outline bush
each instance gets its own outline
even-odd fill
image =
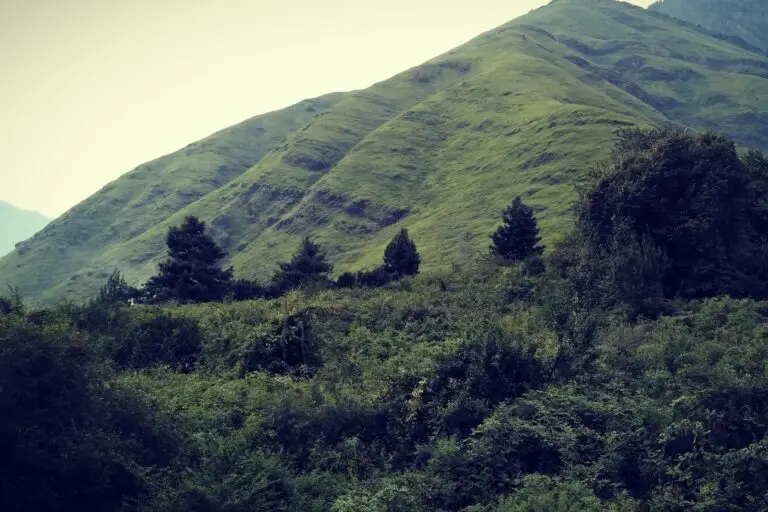
[[[467,335],[472,336],[454,352],[445,356],[439,361],[436,374],[419,386],[418,401],[411,405],[417,407],[419,422],[431,432],[440,432],[444,434],[467,435],[492,411],[494,406],[504,401],[520,396],[528,390],[537,388],[544,383],[543,365],[534,357],[533,352],[523,347],[518,340],[509,337],[496,326],[479,322],[468,327]]]
[[[7,296],[0,296],[0,315],[22,314],[25,310],[22,298],[18,288],[9,288],[9,292]]]
[[[345,272],[338,277],[336,284],[338,288],[354,288],[357,284],[357,275],[353,273],[349,272]]]
[[[0,451],[0,509],[10,511],[121,510],[125,502],[138,500],[148,489],[145,478],[151,466],[158,468],[165,466],[175,454],[178,441],[167,435],[159,417],[153,417],[138,395],[131,396],[106,384],[110,376],[107,368],[97,360],[87,335],[74,329],[59,318],[49,318],[44,325],[33,324],[20,317],[0,317]]]
[[[378,287],[386,285],[394,280],[394,275],[388,271],[384,265],[382,265],[370,271],[360,271],[357,275],[356,281],[359,286]]]
[[[612,502],[606,502],[600,499],[584,482],[564,480],[545,475],[533,474],[524,477],[521,488],[509,497],[502,499],[500,503],[492,509],[492,512],[568,512],[576,511],[585,512],[634,512],[639,510],[638,503],[626,496],[622,496]]]
[[[305,312],[286,316],[274,336],[257,340],[246,354],[242,370],[243,374],[256,371],[264,371],[278,375],[288,374],[304,377],[312,376],[322,364],[321,359],[312,328],[310,314]]]
[[[232,284],[231,291],[233,299],[237,301],[251,300],[261,298],[266,298],[269,294],[269,290],[256,282],[245,279],[237,279]]]
[[[191,372],[202,357],[202,336],[196,321],[185,317],[176,317],[164,312],[150,312],[149,318],[140,319],[124,328],[119,332],[111,350],[111,357],[120,368],[142,369],[158,365],[166,365],[180,372]]]

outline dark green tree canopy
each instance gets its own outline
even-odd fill
[[[507,262],[522,261],[530,257],[539,255],[543,253],[544,247],[540,245],[539,229],[532,208],[522,202],[521,197],[516,197],[511,204],[503,213],[503,223],[492,236],[491,253]]]
[[[396,278],[404,276],[410,276],[418,274],[421,258],[414,242],[409,236],[407,229],[403,228],[390,242],[385,250],[384,261],[384,266],[386,270]]]
[[[223,251],[206,232],[206,224],[195,217],[189,216],[181,226],[170,228],[167,237],[168,259],[159,265],[159,273],[147,283],[146,290],[149,295],[157,295],[158,300],[169,300],[173,299],[190,302],[201,302],[221,300],[228,291],[232,275],[231,269],[222,270],[222,263],[226,255]]]
[[[306,284],[326,282],[328,275],[332,270],[332,265],[326,261],[326,252],[320,245],[314,242],[308,237],[304,238],[300,247],[290,262],[279,264],[280,269],[276,274],[274,280],[277,287],[282,290],[294,289]]]
[[[579,208],[579,229],[592,248],[592,257],[608,248],[626,248],[634,245],[647,247],[663,259],[661,283],[665,296],[694,298],[725,294],[740,296],[765,293],[758,285],[763,266],[765,247],[764,237],[766,177],[767,166],[759,155],[753,153],[744,161],[740,158],[732,141],[713,134],[694,135],[678,131],[653,130],[649,131],[629,130],[620,135],[613,166],[600,174],[582,196]]]

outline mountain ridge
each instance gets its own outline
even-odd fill
[[[103,244],[89,254],[89,262],[65,274],[56,271],[47,285],[27,286],[27,294],[45,301],[91,293],[114,267],[120,267],[131,281],[138,284],[151,275],[164,251],[163,240],[168,227],[193,214],[208,222],[218,243],[226,248],[237,274],[262,278],[294,250],[301,236],[310,235],[326,246],[339,272],[373,266],[393,232],[407,226],[422,251],[426,270],[465,261],[488,245],[487,237],[501,209],[515,195],[523,195],[536,209],[546,241],[556,239],[568,226],[574,186],[590,163],[605,157],[615,130],[623,127],[673,124],[725,132],[745,147],[768,148],[768,107],[768,60],[765,56],[635,6],[608,0],[556,0],[438,57],[360,92],[343,93],[284,137],[250,167],[117,243]],[[9,280],[12,268],[28,269],[28,275],[46,267],[17,253],[0,260],[0,281]]]
[[[763,53],[768,52],[768,36],[763,29],[768,21],[768,9],[764,3],[756,0],[660,0],[649,6],[649,11],[662,13],[682,20],[716,34],[721,34],[735,39],[762,51]]]

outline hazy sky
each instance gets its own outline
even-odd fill
[[[175,150],[206,135],[251,116],[332,91],[363,88],[423,62],[546,2],[541,0],[157,0],[0,0],[0,199],[53,216],[58,215],[136,165]]]

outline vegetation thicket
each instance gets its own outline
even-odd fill
[[[331,283],[321,247],[306,239],[294,259],[283,265],[275,283],[262,286],[233,278],[225,301],[174,300],[166,304],[128,304],[135,295],[116,272],[94,301],[45,309],[28,309],[14,292],[0,304],[0,510],[226,511],[287,510],[366,512],[438,510],[476,512],[601,510],[748,511],[768,509],[768,309],[764,260],[768,164],[761,153],[737,154],[731,141],[718,135],[659,130],[621,132],[610,164],[596,167],[580,188],[574,230],[542,256],[536,255],[536,217],[517,200],[513,205],[526,221],[517,243],[535,256],[505,261],[488,254],[457,270],[413,276],[420,258],[405,231],[396,236],[379,271],[401,277],[377,287],[359,285],[355,273]],[[274,288],[281,297],[231,301],[233,293]],[[210,275],[208,266],[194,264],[185,276]],[[208,246],[207,238],[184,238]]]

